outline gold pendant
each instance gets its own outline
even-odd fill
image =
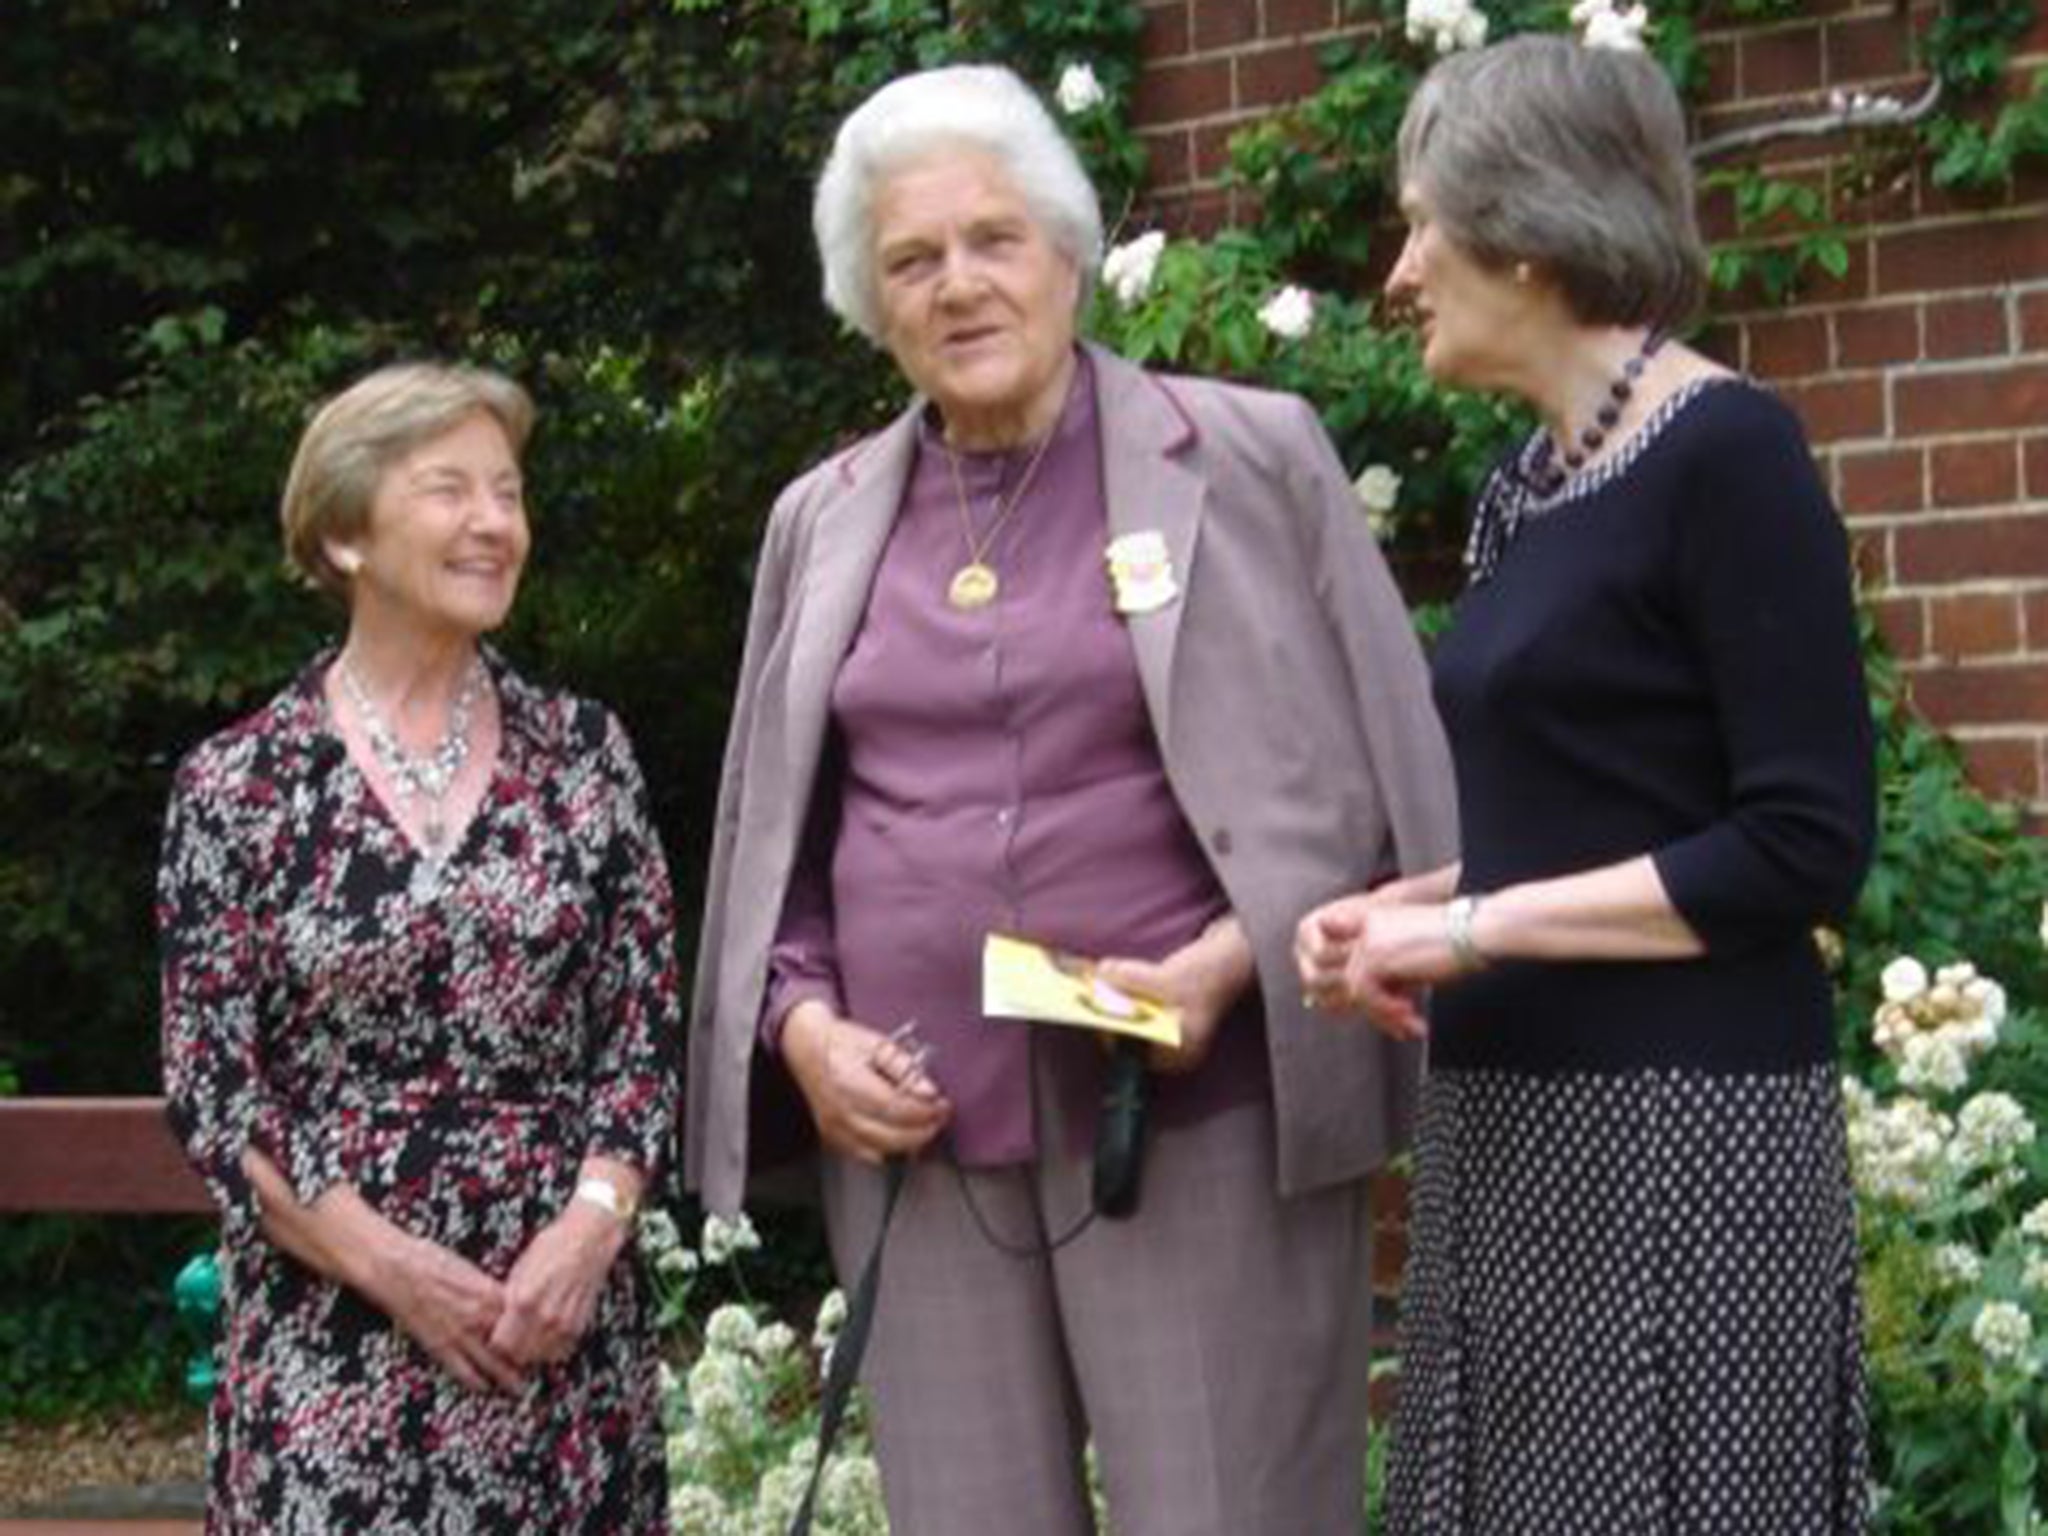
[[[999,591],[999,579],[994,569],[978,561],[973,561],[956,571],[949,585],[947,595],[949,603],[958,610],[971,611],[985,607],[995,599]]]

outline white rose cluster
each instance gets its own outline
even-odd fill
[[[1101,271],[1102,279],[1120,305],[1127,308],[1141,301],[1150,290],[1167,238],[1163,232],[1152,231],[1111,248],[1104,258]]]
[[[1405,15],[1405,32],[1409,41],[1431,47],[1439,54],[1478,48],[1485,43],[1488,33],[1488,17],[1470,0],[1407,0]]]
[[[1868,1199],[1914,1208],[1926,1205],[1947,1182],[1951,1169],[1947,1148],[1955,1126],[1950,1119],[1920,1099],[1904,1096],[1881,1106],[1865,1086],[1852,1078],[1843,1080],[1848,1145],[1856,1187]]]
[[[714,1266],[726,1264],[741,1253],[756,1251],[761,1247],[761,1240],[749,1217],[743,1212],[729,1219],[713,1214],[705,1218],[700,1238],[703,1263]]]
[[[1055,97],[1062,111],[1071,116],[1081,114],[1102,105],[1106,99],[1106,93],[1092,67],[1085,62],[1068,64],[1062,72],[1056,86]]]
[[[1984,1171],[1999,1172],[2011,1170],[2020,1153],[2032,1144],[2037,1129],[2015,1098],[2003,1092],[1990,1091],[1974,1095],[1958,1112],[1948,1154],[1952,1168],[1965,1177]]]
[[[754,1417],[754,1395],[749,1389],[752,1375],[744,1358],[739,1353],[714,1346],[706,1348],[689,1370],[686,1388],[690,1416],[708,1432],[723,1439],[745,1436]]]
[[[1983,1260],[1975,1249],[1966,1244],[1953,1243],[1939,1246],[1931,1253],[1931,1264],[1938,1279],[1948,1286],[1965,1287],[1975,1284],[1982,1276]]]
[[[1588,47],[1637,52],[1643,50],[1643,36],[1648,24],[1647,8],[1640,3],[1623,9],[1611,0],[1580,0],[1570,10],[1570,22],[1579,30],[1582,43]]]
[[[1288,284],[1274,293],[1258,311],[1259,320],[1269,332],[1284,340],[1299,340],[1308,334],[1314,320],[1314,297],[1307,289]]]
[[[1912,956],[1899,956],[1880,974],[1883,999],[1874,1013],[1873,1038],[1879,1049],[1897,1066],[1900,1085],[1910,1090],[1957,1091],[1967,1081],[1971,1062],[1995,1045],[2008,1008],[2004,988],[1966,961],[1941,967],[1930,977],[1924,965]]]
[[[1403,478],[1387,464],[1373,464],[1365,468],[1354,481],[1354,490],[1367,517],[1369,527],[1377,539],[1386,540],[1393,532],[1392,514],[1397,504]]]
[[[2048,1199],[2043,1199],[2032,1207],[2020,1220],[2019,1229],[2023,1237],[2048,1245]]]
[[[2002,1366],[2027,1367],[2033,1338],[2033,1322],[2025,1310],[2010,1301],[1992,1300],[1984,1303],[1972,1325],[1971,1337],[1989,1361]]]

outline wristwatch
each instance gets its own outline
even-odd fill
[[[581,1179],[575,1187],[572,1199],[599,1206],[621,1221],[631,1223],[636,1213],[638,1200],[611,1179],[597,1176],[588,1176]]]

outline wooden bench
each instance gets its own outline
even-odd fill
[[[169,1130],[161,1098],[0,1098],[0,1212],[123,1214],[198,1214],[213,1211],[212,1202]]]
[[[211,1213],[214,1205],[169,1130],[161,1098],[0,1098],[0,1213],[69,1213],[115,1215],[177,1215]],[[191,1521],[86,1519],[78,1520],[0,1520],[0,1536],[198,1536],[202,1526]]]

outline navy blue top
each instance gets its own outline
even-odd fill
[[[1833,1049],[1832,997],[1810,930],[1851,906],[1876,837],[1873,736],[1854,617],[1845,537],[1794,416],[1775,396],[1742,379],[1694,383],[1667,401],[1620,451],[1524,518],[1490,578],[1469,586],[1435,655],[1435,690],[1456,762],[1466,891],[1482,892],[1651,854],[1674,905],[1708,947],[1699,959],[1649,962],[1503,962],[1439,991],[1433,1009],[1431,1060],[1435,1066],[1545,1071],[1684,1067],[1727,1072],[1788,1070],[1829,1060]]]

